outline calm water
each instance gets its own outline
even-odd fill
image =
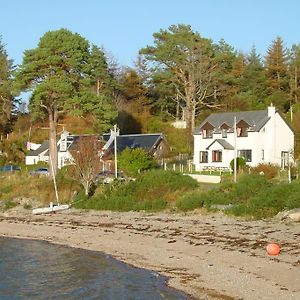
[[[139,299],[143,300],[168,299],[188,299],[185,295],[177,291],[171,289],[165,286],[165,278],[152,272],[131,267],[108,256],[97,252],[83,250],[50,244],[46,242],[5,238],[0,238],[0,299],[105,299]]]

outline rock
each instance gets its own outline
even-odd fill
[[[282,220],[287,220],[295,222],[300,222],[300,208],[295,208],[297,209],[291,209],[293,210],[279,212],[276,216],[277,219]]]

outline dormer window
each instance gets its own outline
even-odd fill
[[[214,127],[208,122],[206,123],[201,127],[202,133],[202,135],[203,139],[212,138],[213,138],[213,131]]]
[[[213,136],[213,131],[208,129],[203,129],[202,132],[203,138],[212,138]]]
[[[224,123],[219,127],[221,128],[222,138],[227,138],[227,134],[228,130],[230,127],[225,123]]]
[[[248,129],[250,126],[248,123],[243,120],[242,120],[238,122],[236,126],[237,126],[237,136],[240,137],[247,137],[248,135]]]

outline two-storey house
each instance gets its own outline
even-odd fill
[[[293,161],[294,139],[294,133],[292,129],[279,112],[273,106],[269,106],[267,110],[235,112],[217,113],[212,114],[207,118],[195,129],[194,136],[194,156],[193,161],[197,172],[209,167],[220,168],[230,168],[230,163],[236,155],[244,158],[248,166],[255,166],[261,163],[269,163],[281,166],[283,168],[287,166]],[[234,130],[234,124],[236,124],[236,130]]]

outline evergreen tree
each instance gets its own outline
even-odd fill
[[[170,78],[178,96],[184,102],[185,108],[187,126],[190,136],[194,130],[196,114],[204,107],[210,107],[214,106],[212,95],[213,95],[213,81],[215,70],[215,64],[213,60],[212,41],[202,38],[197,32],[193,32],[190,26],[184,25],[172,25],[166,30],[161,30],[157,33],[154,33],[154,46],[148,46],[140,50],[140,54],[144,55],[148,61],[154,62],[155,67],[158,72],[166,71],[172,74]]]
[[[241,96],[244,97],[249,104],[252,109],[260,109],[264,108],[265,104],[265,99],[267,95],[266,90],[266,81],[264,69],[260,56],[257,52],[255,47],[253,46],[250,52],[246,58],[246,63],[243,74],[243,78],[241,82],[240,81]]]
[[[236,109],[236,96],[239,91],[238,80],[242,73],[242,69],[244,64],[243,60],[244,60],[243,56],[238,54],[233,47],[226,43],[224,39],[221,39],[218,43],[214,45],[214,52],[216,64],[218,65],[215,81],[215,90],[214,97],[219,99],[219,101],[222,105],[223,110],[232,110]]]
[[[287,111],[289,108],[289,89],[288,66],[288,61],[287,50],[284,46],[283,41],[280,37],[277,37],[272,43],[268,49],[265,64],[266,79],[268,94],[267,103],[272,103],[283,111]]]
[[[298,43],[297,45],[293,45],[291,50],[290,57],[289,69],[290,77],[290,81],[291,99],[293,103],[298,103],[300,98],[300,46]]]
[[[15,100],[12,94],[12,83],[11,74],[13,69],[12,60],[9,59],[7,53],[3,44],[0,35],[0,133],[6,133],[10,131],[13,109],[14,111]]]
[[[40,40],[38,46],[34,49],[25,51],[22,64],[16,74],[16,85],[20,91],[27,90],[32,91],[29,108],[31,113],[37,116],[44,117],[48,116],[49,126],[49,145],[51,170],[51,175],[55,176],[57,169],[57,144],[56,140],[58,119],[60,114],[67,112],[77,114],[82,114],[90,112],[103,118],[101,121],[109,121],[111,114],[107,117],[106,113],[111,107],[107,103],[103,103],[96,93],[92,93],[90,70],[89,64],[91,55],[89,51],[90,47],[88,41],[78,34],[73,33],[66,29],[46,32]]]
[[[272,43],[268,49],[265,63],[266,73],[268,88],[271,93],[275,91],[287,91],[288,85],[288,63],[287,50],[288,49],[284,48],[283,41],[280,37],[277,37]]]

